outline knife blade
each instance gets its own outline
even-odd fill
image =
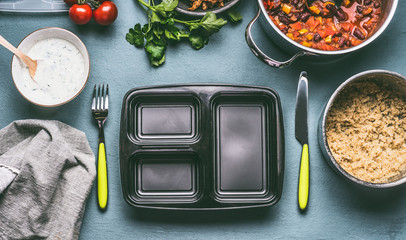
[[[296,101],[295,118],[295,135],[297,139],[302,145],[302,152],[301,159],[299,176],[298,197],[298,202],[300,210],[305,210],[308,204],[309,190],[309,159],[308,136],[308,84],[307,73],[303,71],[300,75],[298,85]]]

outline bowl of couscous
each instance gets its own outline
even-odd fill
[[[318,131],[320,147],[327,162],[338,174],[357,184],[374,188],[386,188],[396,186],[406,182],[406,78],[399,74],[383,70],[372,70],[360,73],[350,78],[340,85],[330,98],[321,114]]]

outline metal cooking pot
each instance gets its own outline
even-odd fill
[[[383,6],[383,19],[377,27],[375,32],[372,36],[362,43],[356,46],[347,49],[336,51],[325,51],[306,47],[294,41],[285,35],[273,22],[268,15],[263,3],[263,0],[257,0],[259,9],[256,15],[248,25],[245,34],[247,43],[252,52],[262,61],[270,66],[278,68],[289,66],[296,58],[303,56],[317,56],[325,58],[332,59],[340,57],[364,47],[379,37],[386,28],[392,19],[396,10],[398,4],[398,0],[387,0],[382,1]],[[259,18],[265,30],[275,44],[293,55],[289,60],[283,61],[277,61],[262,52],[260,48],[257,46],[252,37],[251,31],[254,24]]]

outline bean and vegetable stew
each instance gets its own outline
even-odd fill
[[[357,45],[363,42],[373,34],[376,27],[381,18],[382,6],[381,0],[343,0],[341,6],[336,6],[334,2],[316,0],[310,5],[306,5],[305,0],[262,0],[269,16],[280,30],[293,40],[305,46],[326,51],[332,51],[346,49]]]

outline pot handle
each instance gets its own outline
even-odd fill
[[[254,54],[257,58],[258,58],[263,62],[272,67],[278,68],[282,68],[290,65],[293,61],[302,56],[313,56],[318,55],[310,52],[304,51],[303,51],[296,53],[293,57],[286,61],[278,61],[271,58],[261,51],[259,47],[257,46],[252,37],[251,30],[253,25],[258,19],[261,13],[261,10],[258,6],[258,12],[256,15],[247,26],[246,28],[245,35],[246,41],[250,49]]]

